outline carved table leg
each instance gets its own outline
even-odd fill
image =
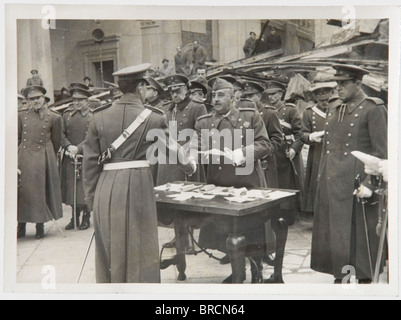
[[[185,272],[186,270],[186,260],[185,256],[186,242],[187,232],[186,227],[185,220],[179,217],[174,220],[174,226],[176,241],[176,253],[175,262],[179,273],[178,278],[179,281],[186,281],[186,276]]]
[[[244,276],[245,272],[245,267],[246,245],[246,240],[245,236],[230,235],[227,240],[227,248],[231,263],[232,269],[232,275],[233,283],[243,283],[245,280]]]
[[[282,275],[282,272],[284,256],[288,233],[288,225],[284,220],[280,219],[281,220],[273,219],[272,222],[272,226],[274,231],[276,235],[276,255],[274,265],[274,273],[270,279],[264,281],[264,283],[284,283]]]

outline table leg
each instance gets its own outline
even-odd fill
[[[174,221],[174,226],[176,242],[176,255],[175,260],[178,272],[179,272],[178,279],[180,281],[186,281],[186,276],[185,272],[186,270],[186,256],[185,258],[186,242],[187,233],[186,227],[185,220],[177,217]]]
[[[243,283],[245,280],[245,267],[246,245],[246,239],[244,235],[239,236],[234,234],[229,236],[227,240],[227,248],[231,263],[232,269],[232,275],[233,283]]]
[[[284,283],[283,279],[282,274],[283,263],[285,250],[288,234],[288,225],[284,220],[280,219],[273,219],[272,222],[272,227],[276,235],[276,254],[274,264],[274,273],[270,279],[264,281],[264,283]]]

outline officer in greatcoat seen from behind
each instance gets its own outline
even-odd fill
[[[63,114],[63,131],[62,146],[65,151],[62,164],[62,189],[63,203],[72,207],[72,218],[70,222],[64,229],[71,230],[76,227],[80,230],[87,230],[90,226],[90,213],[86,205],[83,185],[81,168],[82,164],[83,148],[90,122],[93,116],[93,112],[90,108],[88,102],[88,98],[93,95],[84,86],[77,86],[69,91],[74,101],[70,106]],[[82,222],[80,222],[81,213],[83,213]],[[74,204],[76,207],[75,217],[74,215]]]
[[[376,232],[378,221],[378,214],[377,195],[373,193],[374,188],[371,183],[371,177],[364,172],[364,164],[352,155],[351,152],[358,151],[383,159],[387,159],[387,112],[383,101],[377,98],[368,97],[361,88],[363,77],[370,72],[354,65],[343,65],[339,64],[332,67],[337,71],[334,77],[338,84],[337,89],[340,100],[329,106],[325,128],[325,136],[323,142],[322,159],[318,177],[318,183],[314,211],[311,268],[316,271],[333,275],[336,283],[341,284],[345,276],[354,268],[354,274],[360,283],[367,284],[373,280],[373,275],[378,248],[379,238]]]
[[[35,238],[40,239],[45,236],[44,223],[62,218],[63,214],[59,172],[57,165],[57,153],[61,147],[62,127],[62,119],[60,115],[48,109],[45,99],[46,89],[40,86],[31,86],[22,91],[28,102],[28,107],[18,110],[18,168],[20,171],[20,186],[18,194],[18,239],[26,236],[26,223],[36,223],[36,233]]]
[[[96,241],[96,282],[101,283],[160,283],[160,272],[158,226],[153,178],[150,169],[150,160],[146,155],[165,153],[166,158],[170,155],[178,158],[179,167],[190,176],[196,169],[195,159],[189,160],[183,149],[175,143],[170,144],[165,114],[159,109],[144,105],[147,94],[149,63],[121,69],[113,75],[119,78],[118,84],[124,94],[118,102],[109,107],[99,108],[94,114],[84,146],[83,176],[86,199],[89,209],[93,209]],[[155,149],[161,147],[165,149]]]

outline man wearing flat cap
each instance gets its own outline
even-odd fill
[[[316,271],[333,275],[336,283],[342,283],[342,279],[347,275],[342,272],[343,268],[347,266],[354,266],[356,273],[356,277],[360,284],[367,284],[372,282],[379,242],[379,237],[376,233],[376,227],[378,223],[378,214],[377,195],[373,193],[373,179],[364,172],[364,164],[352,155],[351,152],[358,151],[383,159],[387,159],[387,112],[383,101],[377,98],[368,97],[361,88],[362,78],[370,72],[357,66],[337,64],[332,67],[337,71],[333,79],[337,82],[337,89],[340,100],[329,106],[325,128],[321,165],[319,170],[317,192],[315,201],[311,268]]]
[[[46,91],[43,87],[37,86],[31,86],[22,91],[28,102],[28,106],[19,110],[18,115],[18,167],[21,173],[20,179],[21,183],[18,196],[18,239],[26,236],[26,223],[36,223],[36,233],[35,238],[40,239],[45,236],[44,229],[44,223],[62,218],[62,202],[59,173],[56,156],[61,144],[62,128],[62,120],[60,115],[48,109],[45,100]]]
[[[82,172],[75,172],[75,168],[74,163],[75,159],[82,163],[83,149],[84,142],[89,128],[90,121],[93,117],[93,113],[89,106],[88,99],[92,94],[85,89],[85,85],[80,86],[74,83],[74,87],[70,91],[73,101],[69,108],[67,108],[63,114],[63,133],[62,146],[65,151],[62,164],[62,189],[63,203],[72,207],[72,218],[70,222],[64,229],[71,230],[76,227],[80,230],[87,230],[90,226],[90,213],[86,205],[82,177]],[[76,212],[74,212],[74,201],[76,191]],[[74,183],[75,175],[77,178],[76,188],[75,190]],[[83,213],[82,222],[80,224],[81,211]]]
[[[207,183],[225,187],[248,188],[257,188],[265,186],[265,178],[261,167],[260,160],[273,153],[273,148],[269,140],[263,120],[255,108],[249,109],[236,109],[233,104],[234,94],[233,85],[225,80],[217,78],[213,85],[213,99],[214,111],[210,114],[199,118],[196,123],[196,129],[199,139],[199,148],[208,163]],[[237,241],[230,237],[227,243],[228,234],[219,234],[214,225],[207,225],[201,229],[199,242],[201,247],[219,250],[230,255],[232,253],[225,244]],[[265,251],[264,225],[260,225],[254,230],[244,230],[247,236],[247,255],[257,260],[257,266],[261,265],[261,259]],[[242,268],[239,273],[241,278],[228,277],[223,283],[241,283],[245,280],[244,276],[245,272],[244,262],[229,256],[234,268]],[[232,141],[228,148],[220,143],[219,135],[223,134],[230,131]],[[252,283],[260,282],[261,271],[252,265]],[[237,169],[243,166],[249,166],[249,172],[240,173]],[[242,135],[238,141],[233,138],[239,134],[234,134],[235,130],[242,130]],[[253,138],[250,142],[249,137],[249,131],[253,132]],[[208,130],[210,134],[205,136],[201,131]]]
[[[35,69],[31,71],[31,73],[32,77],[27,80],[27,82],[26,87],[35,86],[39,86],[43,87],[43,82],[40,77],[39,75],[39,71]]]
[[[174,67],[169,65],[169,60],[165,58],[162,62],[162,66],[159,71],[160,71],[160,77],[164,78],[165,77],[170,76],[175,74]]]
[[[337,83],[333,81],[329,82],[314,82],[309,90],[311,93],[316,104],[307,108],[303,114],[302,123],[302,142],[310,146],[308,156],[305,178],[304,191],[304,195],[301,207],[303,212],[313,213],[314,209],[315,198],[317,187],[317,181],[323,145],[323,140],[329,102],[334,93]]]
[[[284,103],[282,99],[285,93],[286,85],[280,82],[271,80],[266,85],[267,89],[264,91],[267,96],[270,105],[275,108],[278,113],[283,134],[283,140],[276,154],[279,187],[283,189],[290,189],[303,191],[304,172],[301,154],[303,146],[301,139],[301,116],[295,105],[288,103]],[[288,206],[284,204],[281,208],[282,214],[289,225],[294,224],[298,209],[294,205]]]
[[[147,94],[148,74],[151,65],[147,63],[123,69],[112,74],[119,78],[118,83],[123,95],[118,102],[97,109],[94,113],[84,145],[83,177],[86,200],[89,210],[93,209],[96,240],[96,279],[98,283],[160,283],[160,270],[157,213],[153,179],[147,155],[166,152],[165,156],[178,157],[180,168],[189,175],[194,173],[196,166],[185,154],[180,146],[169,144],[169,133],[164,113],[159,109],[144,105]],[[167,150],[156,149],[161,146]]]

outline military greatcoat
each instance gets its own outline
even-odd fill
[[[201,102],[193,101],[188,97],[186,99],[177,105],[173,103],[165,107],[168,124],[171,134],[179,138],[179,134],[184,130],[188,129],[194,132],[196,120],[200,117],[207,114],[206,107]],[[174,164],[159,164],[157,185],[162,185],[176,181],[185,181],[187,178],[183,172]],[[205,173],[202,166],[199,166],[198,171],[192,176],[188,178],[190,181],[199,182],[205,182]],[[187,144],[188,149],[190,140],[188,136],[185,141],[177,141],[182,146]]]
[[[120,100],[107,109],[101,109],[94,113],[84,145],[84,162],[83,166],[84,186],[87,204],[90,211],[93,207],[96,238],[96,277],[98,283],[155,283],[160,282],[160,274],[158,224],[153,180],[150,168],[143,168],[103,171],[103,167],[98,165],[98,158],[146,108],[137,95],[129,93],[122,96]],[[153,111],[150,116],[124,143],[121,147],[112,154],[111,163],[147,160],[147,152],[155,153],[152,149],[157,141],[159,145],[168,146],[169,134],[165,116],[162,111],[148,106]],[[151,129],[158,129],[156,136],[147,137]],[[188,173],[193,172],[189,164],[182,168]]]
[[[213,157],[210,158],[210,162],[208,166],[207,183],[218,186],[233,187],[240,188],[245,187],[249,189],[258,188],[265,186],[265,177],[260,164],[260,160],[273,153],[273,148],[267,134],[266,128],[260,115],[256,109],[237,109],[233,107],[230,113],[224,117],[220,116],[214,111],[210,114],[199,118],[196,124],[196,129],[199,139],[199,148],[204,151],[214,149],[218,147],[218,143],[216,135],[224,130],[227,130],[233,133],[235,129],[243,130],[240,143],[233,141],[233,149],[242,148],[245,157],[254,156],[254,166],[250,174],[244,175],[240,175],[236,169],[232,164],[226,163],[224,157],[219,158],[220,165],[215,163],[216,159],[212,162]],[[201,246],[212,249],[216,249],[226,252],[225,243],[227,235],[218,235],[214,227],[210,225],[202,228],[199,240]],[[251,246],[255,246],[259,247],[264,246],[265,241],[264,232],[264,225],[260,225],[256,230],[250,231],[247,237],[247,243]],[[246,138],[247,130],[254,130],[254,139],[250,145]],[[202,135],[202,130],[212,130],[208,136]],[[224,144],[220,143],[220,150],[224,152]],[[239,144],[234,147],[234,143]]]
[[[363,163],[351,155],[351,151],[360,151],[379,158],[387,158],[387,113],[383,101],[375,98],[368,98],[361,90],[353,99],[345,104],[337,102],[329,108],[325,130],[326,134],[323,145],[321,165],[319,171],[317,192],[315,202],[311,268],[316,271],[331,274],[338,279],[342,279],[345,275],[342,271],[343,267],[350,265],[356,267],[356,279],[372,279],[369,263],[369,257],[363,213],[361,203],[357,202],[354,196],[354,183],[356,176],[360,175],[363,183],[366,177]],[[375,230],[377,224],[378,206],[367,204],[366,211],[370,247],[374,269],[378,248],[378,237]],[[375,202],[375,194],[369,202]],[[370,179],[365,182],[368,187]]]
[[[83,156],[83,147],[90,122],[93,116],[93,112],[88,106],[80,111],[71,106],[63,113],[63,131],[62,146],[65,150],[71,145],[78,147],[78,154]],[[66,154],[63,158],[62,169],[62,189],[63,203],[70,205],[74,205],[74,160],[69,157]],[[77,205],[80,206],[86,205],[82,177],[82,171],[77,176]],[[79,162],[82,163],[82,158]]]
[[[320,163],[323,144],[315,142],[310,142],[309,137],[311,133],[323,131],[325,130],[326,118],[326,110],[318,107],[319,106],[311,106],[306,109],[303,115],[302,122],[302,142],[310,146],[308,156],[305,178],[304,191],[304,197],[301,205],[302,211],[309,212],[313,212],[316,192],[317,188],[317,180]]]
[[[49,110],[47,106],[44,106],[37,112],[30,108],[21,109],[18,113],[18,167],[21,171],[21,188],[19,189],[18,204],[18,221],[25,223],[44,223],[54,219],[62,218],[62,201],[59,174],[56,155],[61,145],[62,127],[62,120],[60,115],[54,112]]]

